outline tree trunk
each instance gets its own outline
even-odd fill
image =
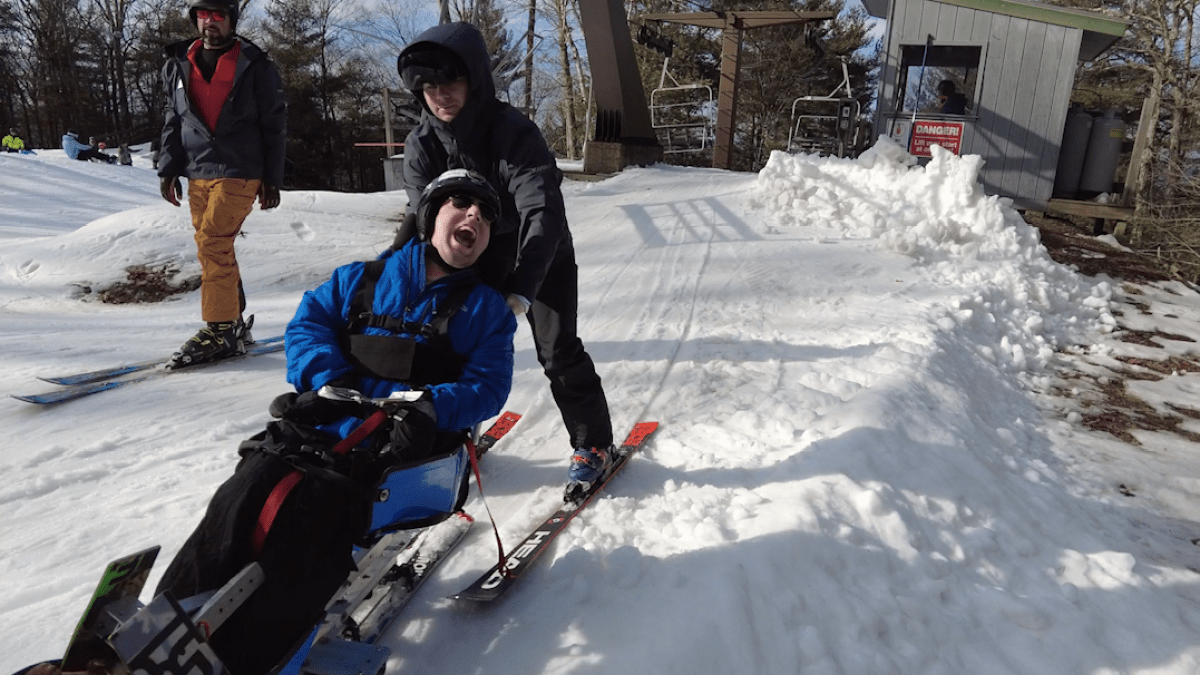
[[[565,90],[562,100],[563,119],[567,159],[575,159],[575,139],[576,119],[574,107],[575,95],[574,79],[572,73],[570,58],[570,51],[571,33],[568,20],[567,8],[565,0],[558,0],[555,7],[558,17],[558,37],[561,75]]]
[[[533,56],[537,7],[536,0],[529,0],[526,39],[525,89],[524,106],[525,113],[531,120],[534,116],[533,104],[534,60]]]
[[[1134,176],[1134,204],[1135,214],[1139,216],[1148,215],[1151,195],[1150,167],[1155,153],[1154,132],[1153,127],[1149,132],[1149,141],[1142,150],[1139,157],[1131,157],[1130,173]],[[1146,98],[1146,114],[1142,117],[1149,125],[1155,125],[1158,119],[1161,105],[1163,82],[1163,76],[1156,68],[1153,72],[1153,81]]]

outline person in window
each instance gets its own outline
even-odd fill
[[[954,82],[950,80],[942,80],[937,87],[937,97],[940,104],[940,112],[944,114],[965,115],[967,106],[967,98],[962,94],[957,92]]]

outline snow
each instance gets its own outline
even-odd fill
[[[1184,339],[1161,340],[1161,350],[1118,340],[1118,327],[1188,336],[1200,335],[1200,297],[1182,282],[1135,287],[1107,278],[1084,277],[1050,260],[1036,233],[1003,199],[985,195],[977,181],[980,159],[939,154],[924,168],[886,138],[857,161],[776,154],[758,175],[662,166],[629,170],[601,182],[567,181],[565,189],[580,269],[580,331],[604,381],[618,435],[643,418],[663,425],[606,494],[576,520],[506,599],[491,607],[463,607],[447,599],[495,562],[495,542],[477,491],[467,507],[480,521],[387,635],[392,673],[961,673],[1200,673],[1200,527],[1194,515],[1200,482],[1196,445],[1177,433],[1134,431],[1140,447],[1083,426],[1097,384],[1110,383],[1123,355],[1154,359],[1197,354]],[[269,400],[287,390],[282,354],[159,379],[46,410],[11,399],[1,402],[0,489],[0,674],[60,654],[107,560],[156,544],[163,548],[151,588],[235,463],[237,443],[265,426]],[[129,265],[171,263],[197,275],[188,213],[162,201],[145,151],[132,168],[71,161],[55,150],[0,156],[0,370],[10,394],[51,389],[35,377],[166,356],[199,326],[197,293],[150,305],[101,305],[86,292],[122,279]],[[252,213],[237,248],[258,336],[281,333],[304,291],[321,283],[337,264],[374,257],[390,240],[404,196],[294,191],[276,211]],[[525,328],[519,329],[512,409],[526,416],[483,464],[485,494],[507,547],[555,509],[570,449]],[[1181,371],[1157,381],[1129,379],[1128,389],[1157,411],[1200,407],[1200,375]]]

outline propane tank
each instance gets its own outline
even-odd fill
[[[1090,198],[1103,193],[1109,193],[1113,191],[1117,166],[1119,161],[1126,128],[1124,121],[1118,118],[1114,109],[1108,109],[1101,118],[1094,120],[1091,131],[1079,187],[1080,194],[1085,198]]]
[[[1068,112],[1061,144],[1054,184],[1053,195],[1059,198],[1074,199],[1078,192],[1094,118],[1079,104],[1073,104]]]

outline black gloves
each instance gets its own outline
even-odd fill
[[[166,175],[160,177],[160,190],[163,198],[170,203],[176,206],[180,206],[180,200],[183,195],[182,185],[179,176]]]
[[[391,462],[408,462],[423,458],[433,453],[437,431],[436,422],[436,412],[427,393],[425,398],[413,403],[404,403],[392,416],[389,442],[381,454],[386,455]]]
[[[160,176],[160,189],[162,197],[170,203],[176,206],[180,206],[180,200],[183,196],[183,190],[179,176]],[[262,210],[277,208],[280,203],[280,191],[279,187],[262,183],[257,191]]]
[[[279,187],[263,182],[260,186],[258,193],[261,209],[266,210],[273,209],[279,206],[281,200]]]
[[[365,419],[371,415],[376,408],[370,405],[353,401],[344,401],[327,399],[319,396],[317,391],[308,391],[298,394],[293,392],[277,396],[270,405],[269,412],[273,417],[303,424],[314,426],[332,423],[349,416]]]

